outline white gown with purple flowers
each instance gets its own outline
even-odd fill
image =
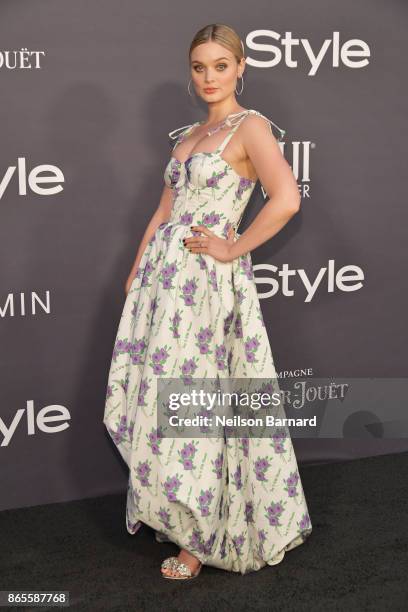
[[[220,262],[207,254],[190,252],[183,244],[183,238],[192,235],[190,225],[204,225],[221,237],[226,237],[230,226],[238,226],[256,182],[240,176],[222,156],[223,149],[247,114],[254,113],[272,123],[257,111],[249,110],[239,114],[232,128],[227,125],[225,138],[214,152],[196,152],[183,163],[172,155],[164,173],[164,179],[175,195],[170,219],[159,226],[144,251],[137,274],[128,293],[119,324],[110,368],[104,416],[106,428],[129,469],[126,521],[127,532],[134,534],[143,522],[153,528],[159,541],[168,540],[189,551],[207,565],[244,574],[281,561],[286,553],[305,541],[313,530],[289,432],[286,427],[269,437],[168,437],[158,425],[156,377],[179,378],[185,388],[195,378],[276,379],[275,367],[258,297],[249,253],[227,263]],[[180,133],[175,146],[190,133],[197,122]]]

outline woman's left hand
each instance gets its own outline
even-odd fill
[[[192,231],[202,233],[204,236],[198,236],[188,237],[183,240],[184,245],[193,253],[205,253],[210,255],[221,262],[229,262],[234,259],[231,254],[231,247],[234,243],[235,232],[233,227],[231,226],[228,231],[228,238],[222,238],[216,235],[205,226],[200,225],[198,226],[192,226]]]

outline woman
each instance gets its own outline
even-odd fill
[[[244,73],[243,45],[237,33],[224,24],[208,25],[197,33],[190,47],[190,70],[196,92],[208,105],[208,119],[186,127],[178,136],[164,174],[165,185],[160,203],[146,230],[126,285],[127,296],[116,339],[109,376],[104,423],[130,470],[126,511],[127,531],[134,534],[143,522],[154,528],[158,541],[172,541],[180,547],[180,555],[164,560],[161,570],[165,578],[186,579],[197,576],[203,564],[244,574],[281,561],[286,551],[302,543],[311,532],[312,528],[292,446],[287,429],[268,437],[234,437],[224,436],[188,438],[163,434],[156,392],[156,378],[179,378],[183,387],[190,388],[194,378],[275,379],[276,373],[253,277],[250,252],[274,236],[299,209],[300,199],[295,179],[273,135],[270,120],[257,111],[240,107],[235,98],[236,82]],[[234,234],[258,179],[271,197],[243,235]]]

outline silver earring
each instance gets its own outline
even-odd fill
[[[191,78],[190,79],[188,85],[188,92],[191,97],[192,95],[192,94],[190,90]]]
[[[243,76],[237,78],[241,78],[242,80],[242,84],[241,91],[239,92],[237,92],[236,88],[235,91],[237,94],[237,95],[241,95],[244,88],[244,81]]]

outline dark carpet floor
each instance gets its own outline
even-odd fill
[[[156,543],[152,529],[144,525],[134,537],[127,533],[125,523],[125,494],[0,512],[0,590],[23,589],[65,590],[70,592],[71,609],[91,611],[192,611],[196,610],[323,611],[408,611],[408,452],[338,463],[300,467],[300,473],[305,491],[313,528],[312,534],[304,544],[288,552],[281,563],[244,576],[205,566],[197,579],[185,582],[164,580],[160,574],[160,563],[164,558],[177,552],[175,545]]]

